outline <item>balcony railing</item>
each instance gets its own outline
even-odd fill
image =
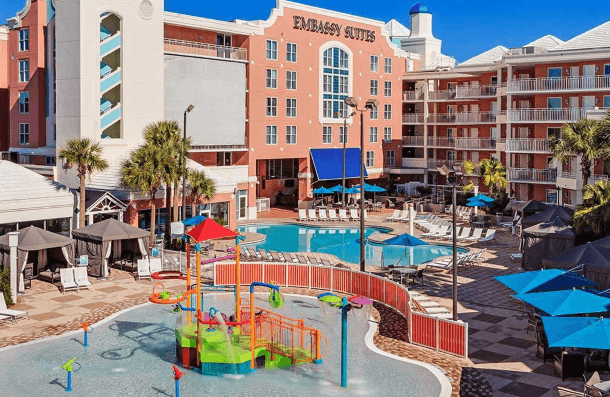
[[[455,98],[466,98],[487,97],[491,97],[496,96],[497,90],[497,85],[490,85],[488,86],[457,86]]]
[[[233,59],[247,61],[247,50],[243,48],[224,46],[214,44],[194,42],[174,39],[165,38],[164,41],[164,48],[165,52],[194,55],[218,58]]]
[[[510,182],[527,183],[556,183],[557,177],[557,169],[539,169],[517,168],[507,168],[507,178]]]
[[[403,136],[402,139],[402,145],[405,146],[423,146],[424,144],[424,137],[422,136]]]
[[[452,99],[456,97],[456,91],[454,90],[441,90],[437,91],[432,91],[428,93],[428,99],[431,101],[442,101]]]
[[[557,77],[528,78],[509,80],[508,85],[508,93],[528,92],[549,91],[577,91],[601,89],[610,89],[610,75],[602,75],[598,76],[589,76]]]
[[[455,147],[462,149],[495,149],[496,145],[496,140],[489,139],[485,138],[455,138]]]
[[[548,139],[537,139],[519,138],[514,139],[507,139],[506,144],[507,142],[506,152],[524,152],[528,153],[535,152],[546,153],[550,153],[550,145]]]
[[[402,158],[401,165],[402,163],[402,168],[416,168],[421,169],[425,168],[426,164],[425,159],[423,158]]]
[[[454,160],[445,160],[433,159],[429,159],[427,162],[427,168],[430,169],[435,170],[439,167],[441,167],[444,165],[450,167],[458,163]]]
[[[403,124],[412,124],[423,123],[424,121],[424,115],[420,113],[405,113],[407,114],[403,114]]]
[[[494,112],[463,112],[459,113],[431,114],[428,117],[428,122],[431,123],[457,124],[470,123],[483,123],[496,122],[497,120],[498,113]]]
[[[607,175],[591,175],[588,180],[589,185],[590,184],[593,184],[599,181],[604,180],[609,180],[609,176]]]
[[[424,98],[422,90],[417,90],[413,91],[403,91],[403,101],[420,101]]]
[[[442,137],[437,137],[436,139],[433,137],[429,137],[428,140],[428,146],[437,147],[449,147],[454,148],[455,146],[455,140],[454,138]]]
[[[568,122],[574,122],[587,117],[586,114],[589,109],[583,108],[547,108],[545,109],[517,109],[508,111],[507,117],[507,121],[512,122],[555,122],[559,123]]]
[[[572,179],[576,179],[576,172],[570,171],[564,171],[562,170],[560,174],[561,177],[563,178]]]

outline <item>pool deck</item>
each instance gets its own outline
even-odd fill
[[[493,279],[497,275],[517,273],[519,264],[510,262],[509,254],[518,251],[518,239],[503,229],[499,229],[496,241],[486,246],[474,245],[474,248],[488,248],[481,266],[460,269],[458,277],[459,318],[469,323],[470,344],[468,360],[409,344],[406,340],[406,319],[382,305],[376,304],[372,315],[381,323],[374,339],[376,346],[385,351],[408,358],[437,365],[445,372],[453,388],[452,396],[538,396],[549,397],[582,395],[583,379],[569,378],[564,382],[553,374],[553,363],[549,359],[545,365],[535,354],[535,334],[526,332],[527,315],[508,290]],[[127,272],[114,269],[106,282],[91,278],[92,290],[62,294],[55,285],[35,280],[13,309],[29,311],[30,320],[19,320],[17,324],[0,324],[0,348],[79,329],[79,325],[85,321],[95,322],[121,310],[147,302],[155,282],[149,280],[137,281]],[[424,294],[451,311],[451,273],[437,270],[426,273],[423,285],[410,286],[410,290]],[[408,232],[408,223],[388,223],[384,219],[391,214],[387,211],[369,214],[368,226],[394,227],[392,234]],[[295,222],[296,212],[274,209],[255,222]],[[186,289],[182,280],[168,280],[163,283],[169,289],[180,291]],[[283,292],[310,295],[317,295],[320,291],[294,288],[283,288]],[[358,226],[357,222],[334,222],[343,226]],[[602,373],[602,380],[610,379],[610,375]],[[380,270],[376,266],[366,270]]]

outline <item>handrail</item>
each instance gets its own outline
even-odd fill
[[[173,52],[187,54],[206,56],[218,58],[233,59],[247,61],[247,49],[245,48],[226,46],[213,44],[174,39],[168,38],[164,38],[164,50],[167,52]]]
[[[518,92],[553,91],[578,91],[594,89],[606,89],[610,88],[610,75],[596,75],[594,76],[577,76],[555,77],[522,78],[518,79],[512,79],[508,81],[508,85],[507,92],[511,93]]]

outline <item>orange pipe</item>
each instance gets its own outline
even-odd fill
[[[316,360],[320,360],[321,356],[320,351],[320,346],[321,332],[318,330],[316,330]]]
[[[187,290],[190,288],[191,284],[190,257],[190,244],[187,239],[186,248],[186,273]],[[187,312],[187,324],[191,324],[192,320],[191,315],[191,311]],[[187,304],[190,309],[191,306],[191,300],[190,293],[187,298]]]
[[[254,348],[255,344],[255,324],[254,301],[254,297],[253,293],[250,293],[250,338],[251,360],[251,369],[255,369],[255,352]]]

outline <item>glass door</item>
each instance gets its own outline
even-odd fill
[[[239,220],[246,219],[247,217],[247,190],[239,190],[238,193],[236,202],[237,204],[237,219]]]

